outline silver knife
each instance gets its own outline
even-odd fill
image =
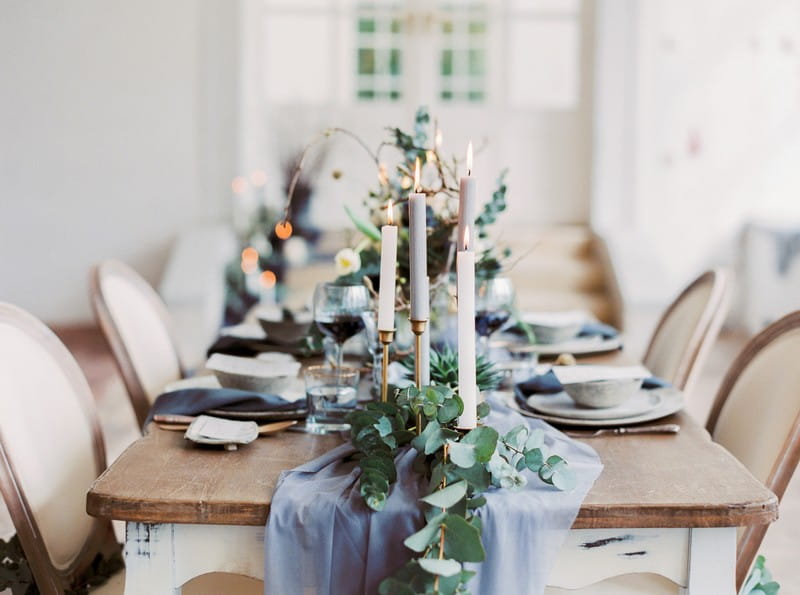
[[[588,438],[610,434],[618,434],[616,435],[629,434],[664,433],[674,434],[680,432],[680,426],[677,424],[660,424],[655,425],[632,427],[603,428],[592,431],[565,431],[566,434],[573,437]]]

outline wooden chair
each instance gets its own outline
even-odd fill
[[[86,490],[106,466],[100,427],[92,395],[82,372],[66,348],[48,328],[31,315],[16,307],[0,303],[0,489],[39,590],[46,595],[63,593],[86,570],[97,555],[118,549],[110,522],[90,517],[85,513]]]
[[[710,413],[707,428],[713,439],[731,452],[760,480],[781,499],[800,460],[800,367],[797,362],[800,351],[800,311],[796,311],[775,322],[753,338],[734,361],[723,380]],[[737,590],[743,584],[768,527],[768,525],[747,527],[740,531],[737,549]]]
[[[653,374],[668,381],[685,392],[689,392],[701,369],[718,335],[729,308],[731,288],[730,274],[721,269],[715,269],[704,273],[694,281],[675,299],[662,316],[652,336],[644,357],[643,362]]]
[[[168,313],[159,296],[148,283],[131,268],[118,261],[108,260],[94,266],[90,274],[90,298],[96,318],[109,344],[129,395],[139,426],[143,424],[151,405],[165,384],[183,377],[184,371],[175,343]]]

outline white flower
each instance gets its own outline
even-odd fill
[[[356,272],[361,269],[361,259],[359,254],[351,248],[344,248],[337,253],[335,257],[335,265],[337,275],[341,276]]]
[[[296,267],[302,266],[307,263],[309,256],[309,250],[307,242],[301,237],[297,236],[294,236],[285,241],[283,248],[283,255],[289,265]]]

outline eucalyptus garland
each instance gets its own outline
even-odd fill
[[[403,568],[380,583],[379,593],[403,595],[438,593],[445,595],[470,593],[466,584],[475,573],[464,568],[464,563],[483,562],[486,554],[481,538],[481,520],[474,512],[487,502],[482,494],[492,486],[511,489],[525,485],[527,480],[521,471],[528,469],[536,473],[541,481],[562,490],[571,490],[575,485],[575,477],[564,458],[546,452],[543,432],[521,424],[503,435],[486,424],[466,432],[456,429],[457,419],[463,411],[463,401],[449,385],[432,385],[418,389],[412,386],[396,392],[394,402],[368,404],[366,409],[350,414],[352,443],[357,450],[361,471],[360,492],[367,506],[377,513],[384,508],[391,486],[398,478],[394,460],[401,447],[409,444],[418,452],[413,468],[429,480],[429,493],[421,499],[425,509],[426,525],[403,542],[415,555]],[[479,419],[487,418],[490,408],[485,401],[478,406]],[[418,435],[414,426],[419,412],[424,420],[424,429]]]

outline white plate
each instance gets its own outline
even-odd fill
[[[513,392],[506,393],[507,403],[513,408],[523,415],[530,417],[538,418],[557,425],[592,427],[625,426],[655,420],[675,413],[684,407],[683,394],[680,390],[673,387],[650,389],[650,393],[657,393],[661,398],[661,403],[655,408],[642,414],[633,416],[599,420],[593,419],[579,419],[554,415],[540,414],[521,409],[515,400]]]
[[[565,392],[554,394],[534,394],[527,399],[528,405],[538,412],[548,415],[552,415],[564,418],[600,420],[625,418],[644,414],[660,406],[663,399],[662,395],[656,390],[647,390],[641,389],[620,405],[612,407],[595,409],[578,406]]]
[[[525,344],[508,341],[502,342],[498,345],[506,348],[513,353],[520,353],[531,352],[546,356],[556,356],[563,353],[570,353],[574,355],[584,355],[609,352],[622,348],[622,341],[620,336],[604,340],[601,336],[590,336],[588,337],[580,337],[559,343],[545,344]]]

